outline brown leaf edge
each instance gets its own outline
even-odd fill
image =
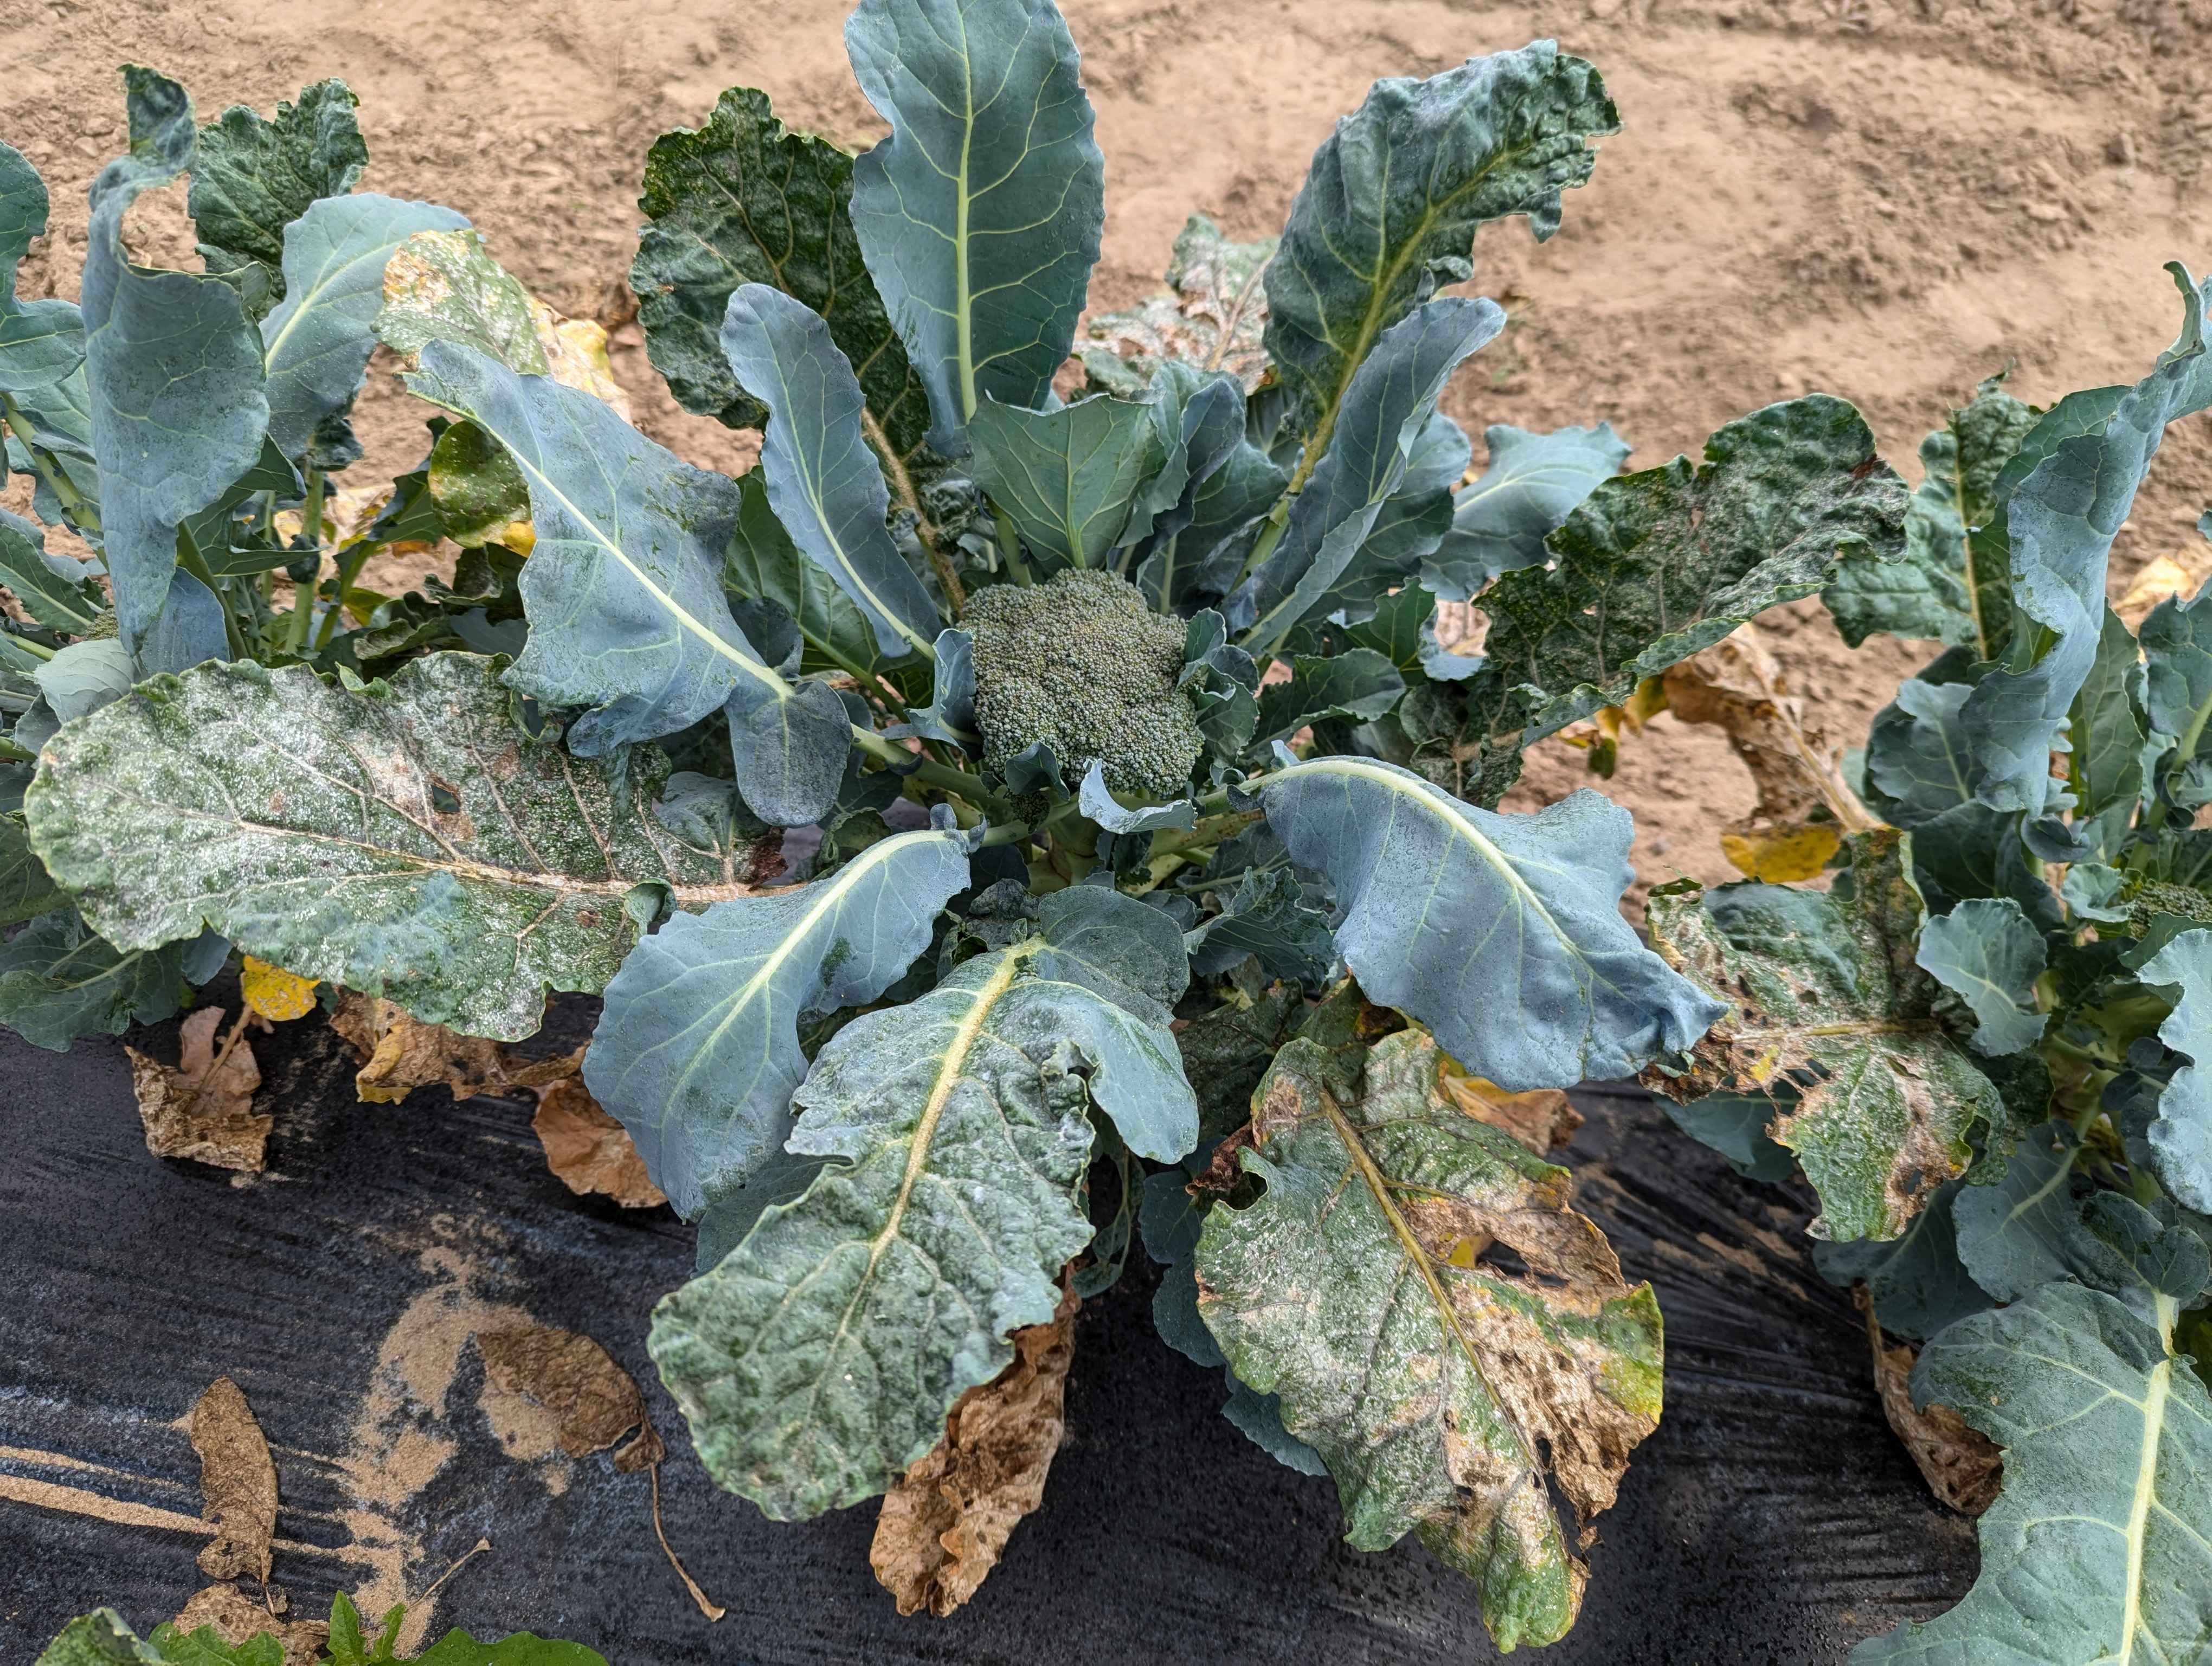
[[[349,989],[341,989],[329,1023],[353,1050],[361,1067],[356,1076],[356,1093],[362,1103],[400,1103],[416,1087],[447,1085],[456,1101],[486,1094],[510,1094],[547,1085],[579,1073],[585,1049],[544,1059],[526,1059],[497,1041],[459,1034],[443,1026],[419,1022],[394,1003]]]
[[[650,1208],[666,1203],[666,1196],[652,1181],[628,1131],[597,1103],[580,1075],[570,1075],[538,1090],[539,1106],[532,1123],[545,1154],[548,1168],[578,1195],[604,1195],[623,1208]]]
[[[478,1332],[476,1340],[489,1377],[503,1390],[526,1395],[555,1413],[560,1418],[559,1439],[565,1452],[575,1458],[611,1447],[633,1427],[636,1434],[613,1454],[612,1463],[619,1474],[648,1471],[652,1490],[652,1513],[655,1534],[667,1559],[703,1614],[712,1622],[724,1617],[727,1610],[710,1601],[667,1541],[660,1513],[659,1469],[666,1446],[650,1421],[643,1396],[635,1380],[598,1341],[586,1335],[549,1326],[530,1325]]]
[[[932,1450],[910,1466],[884,1498],[869,1557],[878,1582],[894,1596],[900,1615],[924,1609],[942,1619],[969,1600],[998,1562],[1014,1528],[1040,1505],[1050,1465],[1064,1434],[1064,1396],[1079,1298],[1066,1285],[1052,1321],[1014,1332],[1015,1359],[992,1381],[965,1391],[947,1416],[945,1435]]]
[[[1940,1404],[1916,1408],[1910,1393],[1909,1378],[1917,1352],[1907,1345],[1890,1346],[1875,1316],[1867,1286],[1854,1286],[1854,1299],[1864,1316],[1871,1347],[1875,1384],[1887,1420],[1940,1502],[1969,1517],[1980,1516],[1994,1502],[2002,1486],[2002,1450],[1966,1422],[1952,1408]]]

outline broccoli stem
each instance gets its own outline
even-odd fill
[[[1000,552],[1018,586],[1032,587],[1036,581],[1021,556],[1018,536],[1009,516],[993,502],[990,506]]]

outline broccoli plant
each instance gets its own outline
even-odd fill
[[[1911,562],[1909,496],[1848,404],[1814,395],[1732,422],[1692,459],[1627,475],[1611,429],[1488,430],[1488,467],[1437,402],[1453,371],[1504,328],[1497,304],[1462,294],[1479,227],[1516,216],[1547,238],[1617,117],[1595,69],[1541,41],[1416,80],[1383,80],[1321,145],[1279,239],[1238,245],[1196,216],[1176,243],[1173,297],[1091,322],[1081,395],[1065,384],[1103,222],[1103,173],[1073,39],[1048,0],[864,0],[847,28],[854,70],[891,135],[858,157],[783,126],[751,88],[653,147],[635,284],[652,359],[684,405],[763,432],[760,465],[738,480],[689,466],[633,428],[574,345],[442,211],[328,194],[233,240],[200,276],[125,268],[113,232],[126,197],[260,131],[244,119],[198,136],[172,82],[133,79],[133,153],[101,176],[76,384],[94,419],[75,450],[6,409],[59,514],[64,483],[94,483],[119,655],[112,697],[33,729],[14,870],[52,900],[8,954],[65,935],[124,958],[210,941],[484,1037],[531,1034],[551,989],[604,994],[584,1077],[699,1237],[699,1274],[657,1308],[650,1348],[714,1478],[782,1519],[884,1499],[873,1560],[904,1609],[967,1601],[1045,1481],[1078,1304],[1111,1288],[1136,1244],[1165,1268],[1154,1312],[1169,1344],[1222,1374],[1225,1414],[1282,1462],[1334,1479],[1352,1545],[1378,1550],[1410,1534],[1472,1580],[1499,1646],[1554,1641],[1574,1623],[1590,1528],[1663,1405],[1661,1314],[1585,1217],[1522,1094],[1699,1062],[1735,1000],[1668,966],[1623,921],[1630,817],[1587,790],[1534,815],[1498,812],[1527,746],[1613,704],[1765,608]],[[420,487],[514,605],[476,616],[465,586],[377,603],[358,633],[326,639],[308,574],[288,611],[207,562],[214,544],[321,564],[254,530],[297,496],[307,526],[372,336],[410,360],[409,387],[447,415]],[[348,309],[321,322],[304,258],[350,214],[387,225],[349,267]],[[255,142],[338,158],[339,99]],[[284,344],[327,337],[307,396],[277,388]],[[1487,641],[1437,634],[1438,605],[1480,596]],[[350,162],[285,172],[343,193]],[[358,616],[346,546],[329,602]]]
[[[2172,265],[2185,304],[2183,334],[2140,383],[2076,392],[2039,411],[1991,383],[1924,442],[1902,562],[1844,561],[1825,596],[1853,643],[1878,630],[1950,644],[1874,720],[1859,792],[1887,825],[1851,834],[1827,890],[1760,883],[1662,888],[1649,912],[1660,952],[1726,1009],[1687,1062],[1656,1061],[1645,1079],[1681,1104],[1678,1121],[1749,1169],[1787,1175],[1794,1159],[1820,1194],[1816,1260],[1832,1280],[1863,1285],[1879,1329],[1923,1343],[1917,1359],[1876,1339],[1878,1372],[1911,1374],[1884,1394],[1893,1420],[1941,1493],[1984,1515],[1980,1579],[1951,1612],[1861,1645],[1854,1661],[2201,1659],[2212,1574],[2212,1104],[2201,1073],[2212,1046],[2212,834],[2198,824],[2212,793],[2212,597],[2160,601],[2134,634],[2106,603],[2106,558],[2169,423],[2212,405],[2212,359],[2203,331],[2212,289]]]

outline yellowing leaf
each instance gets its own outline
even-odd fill
[[[1723,831],[1718,837],[1724,856],[1741,873],[1769,883],[1786,883],[1815,879],[1823,870],[1841,845],[1841,830],[1832,823],[1742,832]]]
[[[299,1018],[314,1007],[318,980],[303,979],[270,963],[246,954],[240,979],[240,993],[246,1005],[263,1018],[275,1022]]]

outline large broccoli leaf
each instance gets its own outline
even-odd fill
[[[1916,964],[1966,1002],[1978,1022],[1970,1043],[1976,1051],[1992,1057],[2014,1054],[2035,1044],[2043,1036],[2046,1016],[2037,1009],[2033,987],[2047,966],[2045,939],[2014,900],[1978,898],[1960,902],[1948,915],[1928,920],[1922,927],[1915,955]]]
[[[732,293],[720,340],[740,385],[770,412],[760,461],[767,491],[780,520],[805,554],[829,572],[873,627],[882,654],[894,658],[911,650],[928,654],[942,623],[926,588],[898,550],[885,521],[889,496],[881,465],[862,434],[866,406],[862,389],[822,318],[806,305],[766,284],[745,284]]]
[[[537,542],[520,581],[531,629],[526,650],[507,675],[511,685],[550,705],[590,707],[569,730],[569,748],[586,757],[684,729],[720,706],[727,712],[740,792],[762,819],[792,826],[812,822],[834,798],[851,739],[850,721],[835,692],[821,683],[789,684],[762,661],[733,618],[720,588],[722,556],[739,507],[738,488],[726,477],[691,468],[630,427],[599,399],[543,377],[523,378],[492,357],[434,339],[422,347],[422,372],[409,379],[412,391],[469,419],[501,442],[522,471],[530,489]]]
[[[801,671],[843,670],[865,685],[871,685],[895,663],[908,659],[902,639],[897,654],[884,655],[880,649],[878,633],[827,569],[803,555],[773,509],[762,470],[756,469],[738,478],[739,505],[736,525],[724,554],[721,583],[732,596],[757,603],[769,603],[790,617],[804,640]]]
[[[368,155],[354,112],[359,100],[342,81],[332,79],[303,88],[297,106],[279,101],[272,121],[246,106],[234,106],[198,135],[187,207],[197,226],[199,248],[207,272],[224,277],[240,291],[249,316],[258,320],[287,295],[296,274],[285,269],[288,228],[319,200],[348,194],[366,167]]]
[[[361,385],[375,338],[374,325],[382,306],[386,262],[408,237],[422,230],[465,231],[470,222],[449,209],[366,193],[315,202],[283,231],[283,301],[262,322],[270,435],[289,460],[308,459],[319,427],[346,412]]]
[[[1972,649],[1977,660],[1992,660],[2003,649],[2010,628],[2009,575],[2002,547],[1992,548],[1983,532],[1997,513],[1995,483],[2038,416],[2033,407],[2002,392],[1997,378],[1990,380],[1966,407],[1952,411],[1948,425],[1925,436],[1919,451],[1924,474],[1908,506],[1903,557],[1886,562],[1869,553],[1846,555],[1822,596],[1845,641],[1856,648],[1869,635],[1881,631],[1902,637],[1936,639]]]
[[[1996,1185],[1969,1189],[1954,1205],[1960,1257],[1978,1286],[2000,1301],[2018,1302],[2047,1282],[2069,1278],[2117,1295],[2141,1286],[2142,1281],[2125,1251],[2094,1231],[2084,1210],[2096,1195],[2081,1166],[2082,1147],[2069,1124],[2055,1122],[2022,1134],[2008,1159],[2005,1175]]]
[[[49,195],[37,170],[18,149],[0,142],[0,310],[15,307],[15,277],[18,266],[34,240],[46,231],[50,206]]]
[[[1483,476],[1453,497],[1451,527],[1422,563],[1422,582],[1446,599],[1467,600],[1502,573],[1538,564],[1546,559],[1545,539],[1604,481],[1615,476],[1632,449],[1605,422],[1592,429],[1568,426],[1541,435],[1501,423],[1486,429],[1488,463]]]
[[[1493,301],[1445,296],[1425,302],[1384,331],[1364,356],[1330,414],[1331,445],[1292,505],[1280,542],[1224,605],[1224,614],[1255,654],[1273,651],[1300,621],[1316,615],[1324,596],[1356,560],[1387,500],[1398,489],[1452,370],[1504,328],[1504,313]]]
[[[902,465],[911,462],[922,446],[930,418],[927,398],[863,262],[849,216],[854,158],[823,138],[785,130],[763,92],[737,87],[722,93],[706,126],[664,133],[648,152],[640,204],[647,217],[631,275],[650,358],[684,409],[739,427],[757,425],[759,413],[738,383],[720,343],[730,295],[747,282],[773,285],[817,313],[856,374],[890,452]]]
[[[176,527],[210,503],[258,459],[268,419],[259,337],[243,310],[238,289],[219,277],[132,266],[122,241],[123,218],[141,192],[168,183],[194,163],[191,103],[178,83],[134,65],[125,70],[131,149],[94,181],[82,290],[92,453],[99,459],[100,521],[122,639],[145,672],[178,671],[226,653],[222,606],[204,584],[177,567]]]
[[[1594,793],[1580,792],[1532,816],[1499,815],[1457,800],[1409,771],[1376,759],[1331,756],[1270,775],[1262,789],[1262,806],[1294,862],[1328,875],[1342,910],[1336,945],[1369,996],[1412,1014],[1471,1070],[1513,1091],[1626,1076],[1654,1057],[1686,1050],[1722,1010],[1645,949],[1617,910],[1632,874],[1626,854],[1633,830],[1627,812]]]
[[[2212,931],[2195,928],[2176,935],[2144,964],[2136,976],[2145,986],[2178,986],[2179,996],[2172,1013],[2159,1027],[2159,1038],[2194,1061],[2177,1071],[2159,1098],[2159,1114],[2146,1134],[2158,1179],[2174,1199],[2199,1213],[2212,1213]]]
[[[1855,895],[1848,903],[1825,893],[1748,881],[1696,894],[1654,895],[1646,915],[1653,942],[1669,964],[1726,1005],[1684,1078],[1647,1071],[1648,1084],[1686,1102],[1720,1088],[1755,1089],[1785,1075],[1799,1087],[1797,1106],[1775,1122],[1772,1137],[1795,1152],[1824,1206],[1816,1232],[1833,1239],[1896,1239],[1942,1184],[1965,1171],[1974,1154],[1969,1138],[1978,1128],[2002,1130],[2004,1114],[1996,1091],[1957,1047],[1929,1011],[1935,987],[1906,953],[1919,934],[1923,907],[1910,877],[1906,836],[1883,829],[1850,839]]]
[[[1978,766],[1977,795],[1993,808],[2044,817],[2054,791],[2048,758],[2096,657],[2104,612],[2107,555],[2170,423],[2212,404],[2212,355],[2203,336],[2203,313],[2212,282],[2201,288],[2177,262],[2168,266],[2185,297],[2182,334],[2148,376],[2106,406],[2106,393],[2072,396],[2042,418],[1999,477],[1996,489],[2018,614],[2006,665],[1978,682],[1961,711]]]
[[[1241,1381],[1279,1398],[1284,1427],[1321,1455],[1335,1478],[1352,1545],[1380,1551],[1412,1530],[1436,1556],[1477,1582],[1485,1622],[1500,1648],[1554,1641],[1573,1625],[1586,1572],[1547,1495],[1555,1485],[1582,1522],[1611,1505],[1631,1449],[1656,1426],[1661,1411],[1662,1322],[1650,1285],[1630,1287],[1598,1229],[1569,1207],[1569,1175],[1531,1156],[1507,1134],[1466,1115],[1437,1087],[1441,1055],[1431,1037],[1413,1030],[1337,1056],[1304,1037],[1285,1044],[1257,1093],[1245,1170],[1265,1180],[1265,1194],[1243,1210],[1218,1204],[1207,1213],[1197,1250],[1198,1310]],[[1512,1277],[1479,1259],[1494,1241],[1519,1256],[1529,1276]]]
[[[105,937],[124,950],[149,949],[213,927],[249,952],[292,971],[391,998],[422,1020],[512,1041],[539,1028],[547,988],[597,990],[641,934],[624,898],[638,885],[665,885],[686,908],[746,893],[756,876],[749,849],[691,848],[666,830],[652,808],[668,766],[654,751],[589,763],[514,725],[496,660],[441,654],[410,662],[387,683],[332,689],[302,666],[268,672],[249,662],[155,679],[58,734],[25,800],[34,847]]]
[[[1079,52],[1052,0],[862,0],[845,27],[848,52],[862,91],[894,131],[854,162],[850,216],[867,265],[930,398],[932,445],[948,456],[966,455],[965,426],[987,396],[1024,409],[1041,406],[1073,342],[1103,224],[1103,159],[1092,137],[1092,109],[1078,77]]]
[[[800,1018],[876,1000],[927,945],[937,911],[970,881],[966,840],[958,833],[923,830],[871,845],[828,879],[786,891],[765,893],[672,920],[639,945],[606,988],[605,1006],[585,1070],[592,1095],[628,1128],[654,1181],[683,1213],[691,1216],[753,1173],[784,1142],[791,1092],[806,1073],[797,1027]]]
[[[1173,1122],[1184,1150],[1196,1137],[1196,1110],[1167,1028],[1079,983],[1055,979],[1049,919],[1043,934],[972,959],[920,1000],[857,1018],[826,1043],[794,1098],[800,1110],[789,1148],[834,1159],[798,1202],[774,1207],[716,1268],[660,1303],[649,1345],[712,1475],[778,1519],[809,1517],[878,1494],[943,1437],[945,1415],[964,1390],[993,1377],[1012,1358],[1011,1331],[1051,1319],[1061,1268],[1092,1236],[1078,1195],[1093,1141],[1086,1105],[1094,1099],[1123,1129]]]
[[[65,906],[29,921],[0,947],[0,1023],[40,1048],[65,1052],[76,1038],[88,1034],[120,1034],[132,1023],[154,1023],[174,1015],[188,993],[182,972],[182,945],[171,944],[149,950],[119,950],[88,927],[75,909]]]
[[[2157,1293],[2146,1319],[2109,1295],[2067,1283],[2046,1283],[2008,1308],[1962,1319],[1929,1344],[1911,1377],[1914,1402],[1946,1404],[2005,1450],[2003,1492],[1980,1521],[1981,1574],[1972,1591],[1949,1613],[1860,1645],[1854,1663],[2021,1661],[2076,1663],[2200,1660],[2208,1623],[2205,1593],[2212,1590],[2212,1551],[2203,1529],[2212,1517],[2212,1400],[2172,1338],[2179,1306],[2196,1294]]]
[[[1540,240],[1558,228],[1562,189],[1584,182],[1595,162],[1588,138],[1618,130],[1618,115],[1595,69],[1546,41],[1475,59],[1425,80],[1384,78],[1317,149],[1265,279],[1270,313],[1264,341],[1293,403],[1292,425],[1309,442],[1300,477],[1312,473],[1328,449],[1358,369],[1384,333],[1442,284],[1468,279],[1475,229],[1485,221],[1524,214]]]
[[[1525,744],[1606,705],[1620,703],[1640,681],[1721,640],[1755,612],[1816,591],[1846,550],[1893,556],[1900,542],[1906,495],[1893,473],[1875,457],[1872,433],[1849,403],[1821,394],[1758,410],[1715,432],[1697,467],[1680,457],[1662,467],[1605,481],[1547,541],[1556,562],[1507,575],[1483,597],[1491,618],[1483,698],[1494,711],[1493,734],[1522,720]]]
[[[1109,552],[1123,541],[1141,492],[1160,472],[1166,455],[1152,405],[1100,395],[1053,411],[1033,411],[986,399],[970,414],[967,429],[976,479],[1009,518],[1044,575],[1066,568],[1102,568]]]

